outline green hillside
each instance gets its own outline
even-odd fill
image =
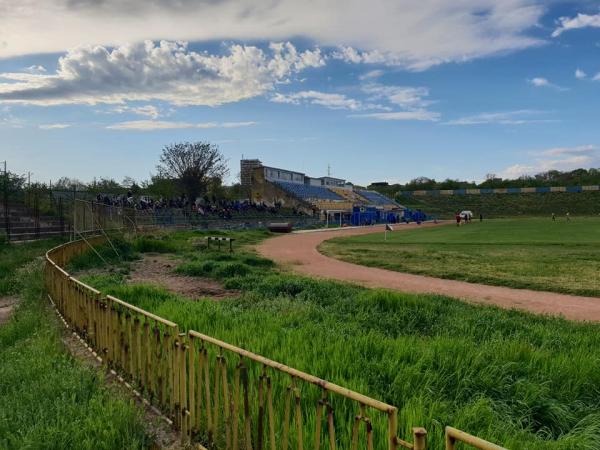
[[[550,216],[553,212],[558,216],[563,216],[567,211],[572,215],[583,215],[590,216],[600,214],[600,190],[578,193],[557,192],[551,193],[511,194],[454,195],[450,196],[439,195],[435,196],[397,196],[396,200],[401,204],[411,209],[422,209],[425,213],[443,218],[452,217],[457,211],[470,210],[478,217],[480,213],[489,218],[511,217],[518,216]]]

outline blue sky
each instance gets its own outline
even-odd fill
[[[216,0],[211,2],[190,0],[121,1],[51,0],[43,2],[10,0],[0,4],[0,157],[17,173],[33,172],[33,179],[46,181],[66,175],[87,181],[101,177],[147,179],[154,169],[163,145],[178,141],[207,140],[219,145],[231,164],[229,181],[235,181],[242,155],[322,177],[330,164],[332,174],[363,185],[375,181],[405,182],[417,176],[482,180],[490,172],[507,178],[553,169],[600,167],[600,3],[596,1],[472,0],[459,1],[373,0],[367,4],[358,0],[317,0],[310,8],[292,0]]]

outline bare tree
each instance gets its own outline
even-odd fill
[[[228,174],[227,161],[216,145],[205,142],[185,142],[168,145],[163,148],[159,163],[157,167],[159,175],[163,178],[169,178],[177,181],[190,200],[194,201],[198,196],[204,194],[213,179],[221,179]]]

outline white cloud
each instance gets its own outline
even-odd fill
[[[364,114],[350,116],[355,117],[372,118],[382,120],[439,120],[440,114],[425,109],[433,102],[424,98],[429,95],[428,89],[423,87],[389,86],[376,83],[369,83],[361,87],[362,93],[367,95],[365,100],[350,98],[343,94],[321,92],[312,90],[286,94],[276,93],[270,100],[274,102],[292,104],[296,105],[305,103],[318,105],[333,109],[342,109],[354,111],[375,110],[387,111],[383,113]],[[392,111],[399,107],[404,111]]]
[[[564,91],[568,89],[563,87],[562,87],[549,81],[548,79],[541,77],[536,77],[534,78],[526,80],[532,85],[536,87],[543,87],[555,89],[560,91]]]
[[[572,147],[559,147],[533,152],[533,161],[526,163],[515,164],[503,170],[499,175],[503,178],[517,178],[526,175],[533,175],[553,170],[567,171],[582,168],[598,167],[600,164],[600,148],[594,145],[583,145]]]
[[[432,65],[450,61],[458,62],[526,48],[542,43],[532,33],[546,9],[542,0],[402,0],[371,0],[367,6],[363,0],[315,0],[308,2],[293,0],[126,0],[3,0],[0,4],[0,58],[29,54],[65,51],[75,45],[95,45],[112,46],[152,39],[197,41],[246,40],[284,40],[300,36],[323,46],[340,47],[339,53],[345,59],[360,62],[384,62],[420,70]]]
[[[24,124],[22,120],[17,118],[10,113],[10,109],[8,107],[0,108],[0,128],[23,128]]]
[[[44,66],[40,65],[33,65],[24,69],[25,72],[32,74],[42,74],[47,72],[47,71]]]
[[[39,128],[43,130],[48,130],[63,129],[68,128],[72,125],[68,124],[62,123],[55,123],[53,124],[45,124],[39,125]]]
[[[431,104],[433,102],[425,99],[429,94],[429,90],[424,87],[390,86],[373,83],[362,87],[363,92],[369,95],[372,100],[379,100],[383,99],[394,105],[407,109],[421,109]]]
[[[558,19],[559,26],[552,32],[552,37],[557,37],[564,32],[569,30],[580,29],[589,27],[593,27],[600,28],[600,14],[590,15],[580,13],[576,16],[571,18],[569,17],[562,17]]]
[[[100,46],[76,48],[59,59],[57,73],[50,75],[39,75],[24,73],[0,73],[0,77],[11,81],[6,83],[0,83],[0,102],[9,102],[40,105],[109,103],[116,104],[132,101],[161,100],[176,105],[205,105],[214,106],[251,98],[271,91],[276,83],[283,82],[296,73],[309,67],[317,67],[325,63],[319,49],[300,52],[290,43],[271,44],[268,53],[255,46],[231,45],[225,55],[214,55],[190,51],[186,43],[162,41],[157,44],[148,41],[141,43],[123,45],[111,50]]]
[[[415,110],[411,111],[404,111],[392,112],[376,113],[358,114],[352,115],[349,117],[375,119],[377,120],[390,121],[438,121],[440,117],[440,113],[424,110]]]
[[[370,104],[366,104],[359,100],[350,98],[343,94],[318,92],[318,91],[310,90],[287,94],[276,93],[271,99],[272,102],[279,103],[284,103],[297,105],[305,103],[323,106],[330,109],[346,109],[355,111],[369,109],[386,109],[383,106]]]
[[[375,69],[376,70],[371,70],[359,76],[359,79],[363,81],[365,80],[369,80],[374,79],[381,77],[384,73],[384,71],[383,70]]]
[[[545,156],[561,156],[570,155],[589,154],[593,154],[597,152],[599,148],[594,145],[580,145],[582,146],[570,147],[557,147],[544,150],[537,152],[537,154]]]
[[[486,124],[509,125],[519,125],[537,123],[543,123],[556,122],[556,120],[545,118],[544,115],[548,113],[547,111],[531,110],[525,109],[521,110],[498,112],[486,112],[474,115],[462,117],[444,122],[445,125],[479,125]]]
[[[531,84],[537,87],[550,86],[550,82],[546,79],[544,78],[539,77],[529,80],[529,81]]]
[[[600,72],[599,72],[591,79],[594,81],[600,81]]]
[[[112,109],[112,112],[121,114],[124,113],[130,113],[138,115],[145,116],[155,119],[159,118],[161,115],[160,109],[153,105],[145,105],[136,107],[132,106],[119,106]]]
[[[251,121],[243,122],[204,122],[200,123],[180,122],[149,120],[139,120],[137,121],[130,121],[113,124],[106,127],[107,129],[120,130],[125,130],[148,131],[170,129],[200,129],[223,128],[233,128],[246,127],[256,125],[256,122]]]
[[[582,70],[578,68],[575,72],[575,78],[580,79],[578,80],[585,79],[587,76],[587,74]]]

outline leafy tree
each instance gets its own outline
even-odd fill
[[[178,196],[181,192],[179,189],[175,180],[168,178],[164,178],[158,175],[153,175],[149,181],[142,183],[142,189],[148,194],[160,197],[167,198],[172,198]]]
[[[186,142],[167,145],[163,149],[157,169],[160,178],[176,180],[182,189],[192,201],[201,195],[207,193],[209,186],[217,179],[222,180],[228,172],[225,158],[216,145],[205,142]]]
[[[72,190],[74,185],[78,190],[83,190],[87,189],[87,185],[83,182],[78,179],[74,178],[65,177],[61,177],[53,184],[53,188],[57,190]]]

